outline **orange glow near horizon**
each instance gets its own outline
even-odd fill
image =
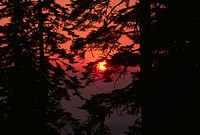
[[[105,71],[107,69],[106,64],[107,64],[106,61],[101,61],[103,62],[98,62],[97,67],[98,70]]]

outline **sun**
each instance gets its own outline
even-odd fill
[[[98,71],[99,70],[105,71],[107,69],[106,64],[107,64],[106,61],[101,61],[103,62],[98,62],[97,67]]]

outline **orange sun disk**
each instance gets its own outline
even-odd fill
[[[106,61],[101,61],[103,62],[98,62],[97,67],[97,69],[104,71],[107,69],[106,64],[107,64]]]

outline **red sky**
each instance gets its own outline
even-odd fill
[[[102,86],[102,82],[98,82],[96,83],[97,87],[93,85],[94,86],[87,87],[82,93],[86,96],[90,96],[92,94],[106,92],[110,92],[113,88],[113,83],[108,84],[110,83],[104,84]],[[112,117],[110,118],[112,118],[110,122],[113,123],[117,123],[124,124],[123,126],[125,126],[125,124],[130,123],[128,124],[132,123],[132,121],[129,117],[128,119],[126,118],[120,119],[115,116],[114,118]],[[131,80],[129,75],[125,78],[125,80],[119,80],[119,83],[117,83],[117,88],[121,88],[126,85]],[[77,111],[74,106],[73,107],[69,107],[69,105],[75,105],[75,106],[80,105],[82,101],[77,101],[77,100],[72,104],[65,104],[66,108],[71,108],[73,112],[74,111]],[[121,42],[125,44],[131,44],[132,42],[133,41],[129,40],[125,37],[124,37],[120,39]],[[86,57],[88,61],[94,60],[98,57],[94,58],[91,53],[87,53]],[[59,3],[63,5],[70,1],[68,0],[55,0]],[[4,20],[0,20],[0,25],[2,25],[7,21],[9,20],[5,19],[2,19]],[[115,4],[119,2],[121,0],[112,0],[112,4]],[[131,4],[133,4],[137,1],[135,0],[131,0]],[[82,113],[80,112],[75,112],[75,115],[79,115]],[[94,55],[97,56],[99,52],[94,52]],[[79,67],[80,69],[80,64]],[[112,128],[114,128],[113,126]]]

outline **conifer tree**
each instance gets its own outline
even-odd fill
[[[138,3],[130,4],[130,1],[120,0],[114,5],[111,5],[111,1],[107,0],[97,1],[90,1],[72,0],[70,5],[73,11],[70,14],[70,18],[73,22],[73,28],[83,32],[84,30],[87,35],[86,37],[81,37],[83,36],[77,34],[74,39],[71,49],[74,53],[84,59],[85,53],[91,53],[94,51],[98,51],[103,53],[97,60],[93,62],[89,62],[87,66],[85,66],[85,72],[83,72],[83,79],[87,80],[86,85],[98,80],[103,79],[104,82],[109,82],[113,81],[117,82],[117,80],[127,73],[127,70],[131,67],[137,67],[139,63],[139,51],[137,47],[139,40],[139,24]],[[139,95],[138,73],[136,71],[133,75],[133,81],[126,87],[122,89],[115,89],[112,93],[104,94],[99,94],[95,95],[82,106],[82,109],[86,109],[89,113],[89,117],[85,124],[84,128],[88,134],[110,134],[110,129],[104,124],[106,117],[113,113],[114,110],[118,109],[122,110],[122,114],[130,114],[135,116],[140,115],[141,111],[141,101]],[[98,71],[95,71],[97,63],[105,59],[107,63],[107,70],[102,73],[98,77]],[[137,129],[137,133],[140,133],[140,124],[141,120],[139,116],[134,128]],[[119,41],[124,38],[133,42],[129,44],[124,44]]]
[[[77,71],[69,64],[74,62],[73,56],[67,53],[67,52],[61,45],[67,42],[70,39],[65,35],[60,33],[63,27],[69,25],[67,22],[68,10],[64,7],[58,4],[53,0],[42,0],[37,1],[33,0],[8,0],[6,1],[1,1],[0,19],[7,18],[10,20],[5,24],[1,26],[1,72],[1,85],[0,83],[1,91],[1,117],[2,121],[7,122],[6,129],[13,129],[11,130],[4,130],[9,134],[15,133],[35,135],[38,134],[61,134],[61,130],[68,124],[70,125],[75,134],[82,131],[78,130],[79,123],[77,119],[72,118],[71,114],[62,108],[61,103],[61,99],[69,100],[68,90],[72,90],[74,94],[78,94],[78,90],[81,86],[76,77],[70,74]]]
[[[156,135],[165,134],[198,134],[199,131],[193,123],[195,118],[199,118],[194,108],[199,105],[199,101],[196,96],[198,92],[195,90],[199,89],[199,81],[196,79],[199,74],[199,40],[196,33],[199,29],[199,15],[197,11],[197,3],[193,1],[151,0],[142,0],[134,6],[129,6],[130,1],[122,0],[117,4],[112,7],[108,1],[104,0],[96,2],[95,0],[83,2],[80,0],[72,0],[71,8],[73,9],[71,14],[74,25],[78,30],[89,31],[89,34],[85,37],[77,36],[71,49],[74,50],[74,53],[83,56],[86,51],[102,51],[104,55],[95,62],[92,62],[85,66],[86,70],[83,75],[85,75],[83,79],[89,80],[88,83],[96,81],[95,74],[91,74],[95,69],[96,63],[102,59],[106,59],[108,68],[101,77],[107,82],[113,80],[113,74],[117,74],[121,75],[126,72],[127,67],[132,67],[139,65],[141,69],[140,73],[133,77],[133,82],[124,89],[114,91],[110,94],[99,94],[92,97],[83,107],[89,112],[90,116],[87,122],[89,127],[93,125],[94,128],[89,128],[96,132],[92,129],[97,129],[98,124],[101,125],[107,116],[117,107],[123,108],[124,111],[130,114],[138,114],[142,113],[143,134],[152,134]],[[133,127],[129,127],[130,131],[126,134],[141,134],[141,119],[137,119]],[[124,45],[119,43],[119,38],[125,35],[134,42],[130,45]],[[138,42],[140,45],[139,56],[134,47]],[[128,95],[124,101],[120,100],[122,95]],[[124,3],[126,3],[122,9],[116,8]],[[192,107],[191,110],[185,107],[185,105]],[[188,118],[184,118],[188,114],[192,115]],[[124,108],[124,106],[132,105],[131,107]],[[128,94],[131,90],[133,94]],[[100,108],[105,111],[100,112]],[[141,112],[141,107],[144,110]],[[97,123],[94,125],[94,121]]]

